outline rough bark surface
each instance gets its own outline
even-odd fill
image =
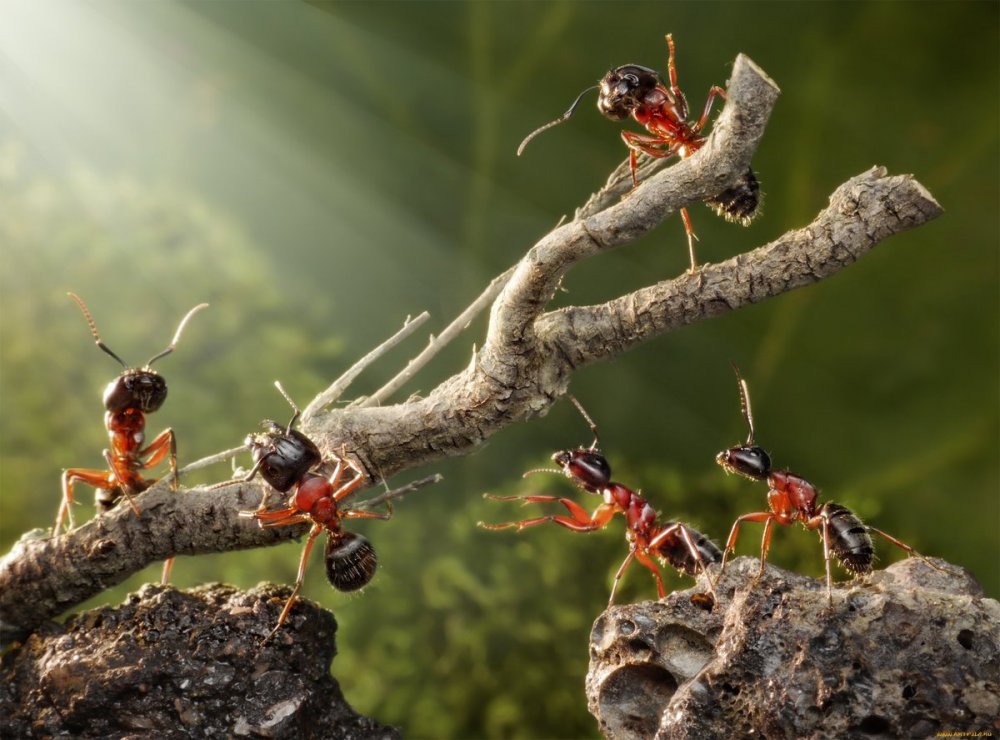
[[[148,584],[118,607],[101,608],[74,616],[63,626],[49,623],[4,657],[0,679],[0,737],[154,737],[158,738],[219,737],[311,738],[396,740],[401,733],[352,711],[328,670],[336,651],[334,639],[337,626],[332,614],[307,601],[299,600],[290,618],[295,630],[281,630],[268,644],[260,645],[274,625],[289,590],[266,585],[245,593],[218,583],[186,591]]]
[[[804,738],[926,738],[941,733],[1000,732],[1000,603],[984,596],[980,587],[965,571],[944,574],[915,559],[901,561],[860,581],[835,587],[830,606],[824,582],[768,566],[758,581],[759,560],[745,557],[732,562],[718,587],[720,605],[712,611],[691,598],[703,589],[672,593],[666,600],[611,607],[596,620],[591,637],[591,661],[586,683],[589,707],[608,738],[700,739],[721,737]]]

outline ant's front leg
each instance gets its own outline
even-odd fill
[[[149,458],[141,465],[142,469],[150,469],[156,466],[169,454],[171,482],[171,490],[176,491],[178,487],[178,481],[176,451],[177,452],[175,435],[170,427],[162,432],[144,449],[138,453],[138,458]]]
[[[719,574],[716,580],[716,586],[723,575],[729,554],[734,551],[739,532],[740,526],[744,521],[755,522],[765,522],[775,519],[774,512],[758,512],[744,515],[737,518],[732,527],[724,549]],[[761,564],[761,574],[763,571],[764,564],[766,557],[766,551],[762,551]]]
[[[551,496],[533,495],[498,496],[484,493],[484,498],[501,501],[519,500],[525,503],[537,503],[558,502],[567,508],[571,516],[550,515],[519,521],[495,524],[488,524],[478,521],[478,526],[492,530],[497,530],[515,527],[520,530],[526,527],[548,522],[552,522],[573,531],[584,532],[594,531],[603,528],[613,517],[615,510],[613,506],[605,503],[597,507],[591,515],[573,500]]]

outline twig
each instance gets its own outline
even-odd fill
[[[232,448],[226,450],[200,459],[185,466],[178,471],[179,476],[185,474],[222,462],[235,457],[238,454],[246,450],[245,445],[240,447]]]
[[[368,510],[376,508],[382,504],[405,495],[425,486],[441,482],[445,478],[440,474],[434,474],[394,489],[383,493],[378,496],[366,500],[357,505],[357,509]]]
[[[357,376],[385,354],[412,334],[415,330],[429,319],[429,314],[426,310],[411,321],[408,317],[402,328],[359,360],[331,384],[327,389],[316,396],[306,407],[302,414],[303,424],[319,410],[335,402]]]
[[[437,337],[433,337],[426,348],[408,363],[405,368],[385,385],[370,396],[359,400],[348,407],[366,407],[380,404],[408,381],[442,349],[470,324],[469,323],[483,310],[491,304],[513,274],[516,264],[494,279],[477,299],[458,316]]]

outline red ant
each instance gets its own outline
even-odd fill
[[[143,478],[140,472],[154,467],[169,455],[171,486],[174,491],[177,487],[176,441],[172,429],[163,430],[149,445],[144,447],[145,414],[156,412],[167,397],[167,387],[164,378],[151,369],[151,365],[174,350],[186,325],[193,315],[209,305],[204,303],[194,307],[184,316],[171,342],[166,349],[155,355],[142,368],[131,368],[101,340],[95,323],[81,298],[71,292],[67,294],[80,306],[98,347],[120,363],[126,369],[104,389],[103,400],[106,409],[105,424],[109,434],[111,449],[102,451],[109,468],[105,470],[71,468],[64,471],[62,477],[62,502],[57,515],[53,532],[57,535],[68,515],[70,530],[74,525],[72,510],[74,484],[79,481],[95,487],[97,506],[101,513],[108,512],[123,496],[138,517],[140,511],[133,497],[150,487],[156,481]],[[164,583],[169,573],[171,560],[164,566]]]
[[[570,395],[571,400],[586,420],[595,436],[592,446],[557,452],[551,458],[560,468],[528,471],[525,476],[540,472],[561,472],[583,490],[603,496],[604,501],[590,514],[572,499],[540,495],[523,495],[501,496],[485,494],[486,498],[502,501],[520,500],[526,503],[558,502],[567,508],[570,515],[547,515],[520,521],[495,524],[478,523],[480,527],[493,530],[515,527],[519,530],[529,526],[551,522],[576,532],[590,532],[604,528],[618,512],[626,518],[626,535],[630,550],[615,576],[608,604],[612,604],[619,583],[631,561],[637,560],[652,572],[657,584],[659,598],[664,598],[666,594],[662,578],[652,555],[693,577],[705,572],[708,563],[718,563],[723,558],[720,550],[710,539],[684,524],[673,522],[657,522],[658,514],[641,495],[621,484],[611,481],[611,469],[607,460],[598,450],[597,427],[578,401]],[[714,588],[709,580],[709,589],[714,603]]]
[[[648,136],[623,129],[621,136],[630,151],[629,161],[634,190],[637,186],[637,154],[642,153],[655,158],[664,158],[676,155],[682,159],[689,157],[702,147],[706,140],[700,133],[707,123],[713,103],[717,97],[726,99],[726,92],[718,86],[711,87],[701,116],[694,124],[688,120],[688,106],[685,95],[678,86],[674,43],[671,34],[667,34],[669,89],[656,71],[636,64],[628,64],[609,71],[599,84],[584,90],[562,116],[535,130],[523,140],[516,153],[520,155],[531,140],[540,133],[570,119],[586,93],[599,89],[598,111],[612,121],[623,121],[630,116],[648,131]],[[760,185],[753,170],[748,168],[738,183],[705,202],[720,216],[731,222],[747,226],[757,214],[760,202]],[[698,268],[694,248],[695,234],[686,208],[681,208],[681,214],[687,236],[692,273]]]
[[[270,486],[283,493],[296,488],[287,508],[266,511],[267,492],[256,511],[241,511],[239,516],[256,520],[261,527],[276,527],[311,522],[312,526],[302,553],[295,586],[280,615],[277,624],[263,642],[269,641],[285,622],[303,584],[308,558],[316,538],[325,530],[328,534],[325,555],[327,579],[336,589],[347,592],[362,588],[373,578],[377,567],[376,553],[370,542],[361,535],[341,529],[341,519],[388,519],[392,512],[381,513],[359,510],[341,510],[338,505],[365,483],[365,477],[356,463],[337,455],[332,473],[328,477],[313,471],[326,464],[317,446],[302,433],[292,428],[302,413],[277,381],[276,386],[292,407],[294,414],[285,428],[270,419],[261,423],[266,431],[247,435],[245,444],[252,454],[255,464],[243,481],[250,481],[259,473]]]
[[[760,574],[763,573],[774,523],[790,525],[798,521],[811,530],[819,529],[824,553],[828,598],[832,603],[831,552],[845,569],[856,576],[871,573],[875,559],[873,541],[868,532],[875,532],[912,556],[916,556],[936,569],[947,572],[922,556],[910,546],[879,529],[866,525],[845,506],[830,502],[817,505],[817,489],[809,481],[788,471],[773,471],[768,453],[755,444],[755,431],[747,384],[734,364],[739,387],[742,414],[750,430],[745,444],[733,447],[718,454],[715,460],[729,473],[736,473],[752,480],[766,482],[769,488],[768,497],[769,511],[742,515],[734,522],[725,547],[720,570],[720,578],[729,554],[733,553],[742,521],[764,522]]]

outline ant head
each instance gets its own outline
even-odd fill
[[[657,71],[639,65],[629,64],[617,68],[607,73],[600,83],[599,90],[598,108],[602,115],[612,120],[618,121],[626,119],[641,103],[643,98],[661,82]]]
[[[144,367],[137,369],[131,368],[101,340],[95,323],[82,299],[71,291],[68,295],[79,305],[98,347],[121,364],[125,370],[117,379],[108,384],[104,392],[103,401],[107,411],[115,413],[131,408],[146,413],[154,412],[160,408],[167,396],[166,382],[160,375],[151,369],[152,363],[173,351],[187,323],[193,315],[209,304],[200,304],[189,311],[181,321],[172,341],[167,348],[151,358]]]
[[[341,591],[353,591],[361,588],[369,583],[373,577],[377,568],[377,557],[373,546],[367,538],[355,533],[341,530],[329,533],[325,550],[325,561],[327,577],[332,586]]]
[[[128,369],[106,386],[103,397],[103,402],[108,412],[115,413],[129,409],[137,409],[144,413],[152,413],[159,409],[167,397],[167,385],[163,377],[147,367],[142,369]]]
[[[554,454],[552,459],[562,470],[564,474],[585,490],[596,493],[609,485],[611,476],[611,468],[605,457],[592,448],[579,448],[574,450],[561,451]]]
[[[271,486],[281,492],[287,492],[313,468],[322,461],[322,455],[314,443],[298,430],[290,430],[271,420],[266,420],[261,424],[265,431],[248,435],[244,441],[245,446],[249,449],[254,461],[254,467]]]
[[[765,451],[755,443],[755,430],[748,386],[741,374],[737,365],[732,362],[732,366],[737,378],[740,397],[741,411],[748,428],[748,435],[745,443],[731,448],[718,454],[716,460],[727,472],[735,473],[754,480],[761,481],[767,478],[771,470],[771,460]]]
[[[738,474],[755,481],[761,481],[766,480],[771,470],[771,462],[767,453],[761,448],[757,446],[738,446],[719,453],[716,457],[716,462],[728,472]]]

